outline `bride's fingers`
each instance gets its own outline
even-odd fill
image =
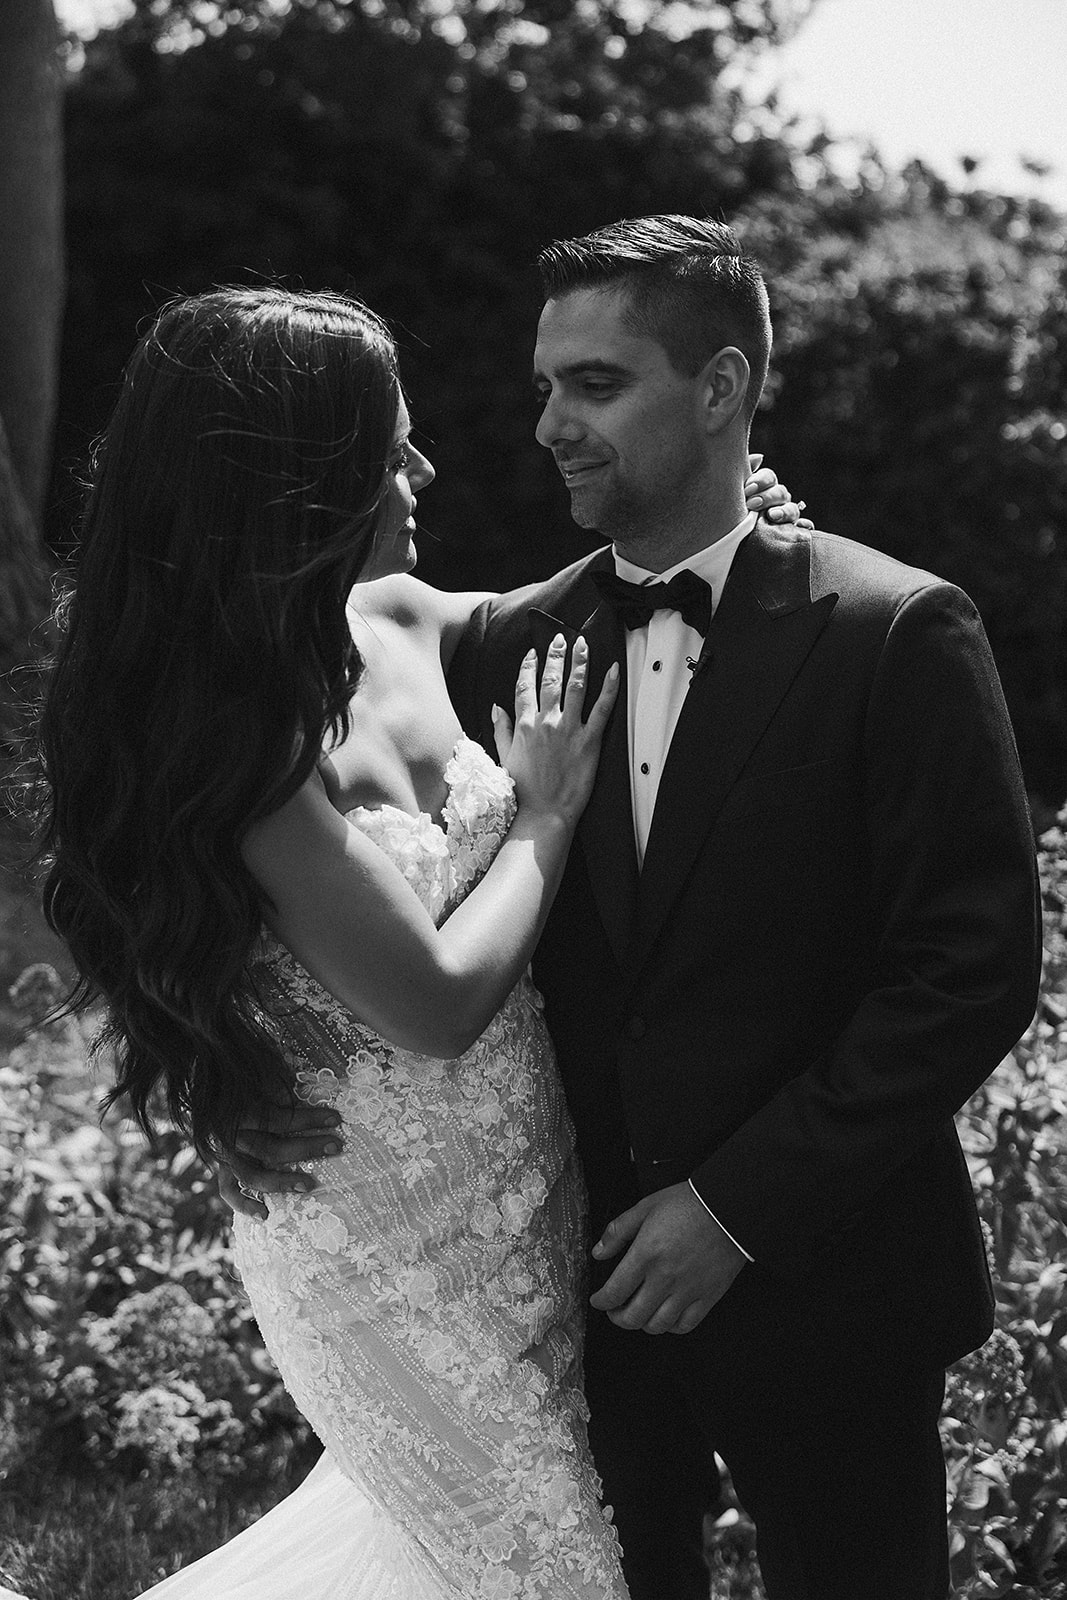
[[[520,665],[515,685],[515,719],[516,725],[525,714],[533,715],[537,709],[537,687],[536,678],[537,660],[536,651],[531,647],[524,657]]]
[[[541,680],[540,691],[540,708],[542,715],[558,709],[562,698],[564,668],[566,653],[566,641],[561,633],[555,636],[549,648]]]
[[[269,1210],[263,1202],[255,1199],[240,1188],[237,1178],[229,1167],[220,1165],[216,1173],[216,1182],[220,1197],[231,1210],[262,1220],[269,1216]]]
[[[563,718],[569,724],[579,723],[584,703],[588,669],[588,645],[583,636],[579,635],[574,644],[563,704]]]
[[[802,520],[800,514],[803,507],[789,499],[769,507],[766,513],[767,520],[778,524],[797,523]]]
[[[499,705],[493,704],[491,715],[494,738],[500,766],[506,766],[513,742],[513,729],[511,721],[504,710]]]
[[[788,487],[779,481],[763,486],[759,489],[758,494],[765,506],[780,505],[789,502],[791,498]]]
[[[746,509],[764,511],[771,507],[784,505],[790,503],[790,492],[785,485],[773,480],[770,484],[759,482],[765,475],[760,473],[746,485]]]
[[[769,467],[761,468],[753,468],[744,485],[746,493],[758,493],[769,489],[777,484],[777,476],[773,469]]]
[[[620,679],[619,663],[614,661],[606,674],[600,691],[585,723],[587,733],[595,737],[602,735],[618,694]]]

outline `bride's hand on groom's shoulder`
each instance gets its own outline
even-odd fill
[[[310,1191],[316,1187],[314,1176],[301,1168],[300,1163],[323,1159],[341,1153],[340,1114],[328,1106],[299,1103],[291,1107],[265,1107],[257,1119],[237,1129],[234,1147],[224,1151],[216,1166],[216,1179],[220,1197],[233,1211],[264,1219],[268,1214],[262,1195]]]
[[[778,481],[776,474],[772,468],[761,466],[763,455],[749,455],[750,475],[745,482],[746,510],[757,510],[766,520],[780,525],[794,523],[809,530],[815,526],[809,519],[801,516],[805,502],[794,502],[788,488]]]
[[[728,1290],[747,1258],[699,1201],[688,1184],[679,1183],[649,1195],[610,1223],[592,1251],[597,1261],[606,1261],[626,1251],[607,1283],[590,1299],[592,1307],[605,1312],[618,1327],[656,1334],[671,1332],[682,1334],[692,1332]]]

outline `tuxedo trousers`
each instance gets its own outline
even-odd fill
[[[707,1600],[709,1577],[702,1555],[703,1516],[719,1498],[715,1452],[726,1461],[741,1502],[756,1524],[759,1566],[769,1600],[944,1600],[949,1590],[945,1469],[938,1422],[944,1391],[944,1369],[897,1366],[836,1333],[829,1305],[822,1337],[813,1325],[817,1295],[794,1317],[789,1286],[782,1286],[778,1306],[758,1268],[745,1267],[718,1307],[690,1335],[653,1335],[616,1328],[604,1314],[589,1310],[585,1360],[591,1446],[622,1540],[625,1573],[632,1600]],[[594,1290],[611,1270],[594,1266]]]

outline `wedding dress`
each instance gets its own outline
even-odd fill
[[[581,1383],[583,1195],[569,1121],[535,989],[524,977],[480,1039],[459,1060],[439,1061],[397,1048],[354,1019],[274,940],[267,941],[255,973],[304,1099],[334,1106],[343,1114],[343,1155],[310,1165],[319,1185],[310,1195],[268,1196],[269,1219],[234,1218],[235,1256],[269,1352],[328,1452],[303,1485],[244,1534],[151,1591],[154,1600],[436,1600],[626,1600],[615,1531],[599,1504],[599,1486],[588,1450]],[[516,809],[510,779],[475,743],[461,738],[446,771],[448,795],[441,823],[391,807],[355,810],[348,818],[389,855],[439,923],[488,869]]]

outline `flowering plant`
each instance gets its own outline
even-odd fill
[[[149,1152],[140,1133],[116,1116],[97,1119],[94,1089],[86,1074],[87,1030],[71,1019],[47,1020],[64,989],[51,967],[28,968],[9,993],[23,1036],[0,1069],[0,1266],[5,1292],[0,1303],[0,1345],[4,1351],[5,1381],[0,1399],[0,1478],[31,1456],[54,1455],[68,1469],[108,1466],[126,1476],[196,1472],[201,1479],[274,1476],[309,1437],[267,1357],[230,1265],[226,1228],[228,1213],[215,1196],[211,1177],[177,1135],[164,1135]]]

